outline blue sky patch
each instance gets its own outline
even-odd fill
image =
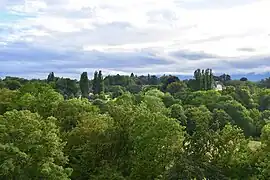
[[[31,17],[35,17],[33,16],[32,16],[24,14],[19,14],[11,12],[4,11],[0,11],[0,22],[5,23],[5,22],[7,23],[16,21]]]

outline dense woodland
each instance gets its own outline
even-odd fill
[[[0,180],[27,180],[31,179],[64,180],[70,179],[79,180],[154,180],[211,179],[215,180],[238,179],[266,180],[270,178],[270,78],[255,82],[250,82],[245,76],[239,80],[232,80],[229,74],[217,76],[213,74],[211,69],[202,70],[198,69],[194,73],[194,79],[180,80],[177,76],[165,75],[159,77],[154,75],[138,76],[132,73],[130,76],[114,75],[103,76],[101,71],[94,72],[93,79],[89,80],[87,71],[81,74],[80,80],[76,80],[55,76],[52,71],[45,80],[35,79],[30,80],[14,77],[6,77],[0,81]],[[216,90],[218,84],[222,86],[222,90]]]

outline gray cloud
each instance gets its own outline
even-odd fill
[[[5,48],[1,47],[0,50],[0,61],[2,65],[0,67],[0,76],[7,75],[19,75],[25,77],[41,77],[45,78],[48,73],[53,71],[60,75],[74,78],[78,78],[80,73],[86,70],[91,74],[94,70],[102,69],[106,72],[124,72],[128,74],[132,72],[141,74],[150,73],[161,75],[165,73],[172,73],[182,75],[191,75],[194,70],[198,68],[212,68],[218,73],[225,72],[235,74],[240,74],[239,70],[258,68],[262,65],[270,67],[270,56],[262,56],[238,59],[228,58],[215,56],[200,52],[195,52],[184,50],[174,51],[165,56],[154,54],[150,49],[146,49],[140,52],[118,52],[82,51],[56,51],[35,47],[22,42],[6,46]],[[170,61],[170,57],[177,59],[174,61]]]
[[[182,58],[190,60],[196,60],[212,58],[218,58],[218,56],[213,55],[202,52],[193,52],[185,50],[186,51],[183,50],[179,51],[175,51],[170,53],[169,55],[179,58]]]
[[[27,74],[32,74],[35,76],[36,73],[46,73],[52,71],[60,73],[72,74],[72,73],[76,74],[80,73],[81,69],[107,69],[123,71],[127,68],[131,67],[138,68],[151,65],[166,65],[169,63],[161,59],[160,59],[153,54],[144,52],[138,53],[126,53],[118,52],[110,53],[95,51],[81,52],[83,51],[54,51],[36,48],[24,43],[15,43],[4,48],[0,48],[0,61],[2,64],[0,67],[0,72],[7,74],[16,74],[19,72],[24,72]]]
[[[165,73],[190,74],[197,68],[212,68],[217,72],[226,72],[234,74],[241,73],[260,72],[264,73],[270,67],[269,60],[269,44],[265,43],[269,38],[269,25],[264,22],[266,16],[260,16],[269,12],[267,6],[270,2],[261,1],[251,5],[256,0],[241,0],[237,1],[227,0],[222,0],[215,2],[208,0],[171,0],[165,1],[161,0],[115,1],[82,1],[71,4],[64,0],[42,0],[29,1],[27,8],[23,7],[25,0],[0,1],[0,10],[4,9],[8,12],[19,12],[20,16],[15,23],[11,21],[0,23],[0,76],[7,75],[42,76],[51,71],[64,75],[70,76],[77,75],[84,70],[91,71],[102,69],[108,73],[119,72],[127,73],[131,72],[161,74]],[[43,6],[41,2],[45,2],[47,6]]]

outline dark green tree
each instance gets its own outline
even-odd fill
[[[200,69],[197,69],[194,73],[195,83],[194,81],[194,86],[193,87],[195,91],[197,90],[201,90],[202,88],[202,73]]]
[[[7,88],[11,90],[15,90],[19,89],[22,85],[18,80],[10,79],[6,80],[5,83],[6,88]]]
[[[98,71],[95,71],[94,76],[92,89],[94,94],[96,95],[97,94],[102,94],[100,93],[104,92],[104,82],[102,74],[102,71],[96,72]],[[109,76],[108,78],[109,78],[107,82],[108,82],[108,85],[112,85],[111,82],[111,78],[113,77]]]
[[[214,82],[213,74],[211,69],[205,69],[207,70],[202,69],[204,70],[197,69],[194,73],[195,82],[194,82],[195,84],[192,83],[192,86],[195,91],[198,90],[210,90],[214,87],[212,87]]]
[[[77,84],[77,81],[76,80],[72,80],[68,78],[59,78],[55,83],[55,89],[65,97],[65,99],[69,99],[74,97],[78,97],[77,96],[79,92],[79,88]]]
[[[81,75],[80,82],[80,87],[83,99],[84,98],[88,98],[89,96],[89,81],[88,77],[87,72],[83,72]]]
[[[265,79],[264,79],[259,82],[259,86],[262,87],[266,88],[270,88],[270,77]]]
[[[98,73],[96,70],[94,73],[94,77],[92,83],[92,89],[94,94],[98,94]]]
[[[176,82],[178,82],[181,80],[176,76],[171,76],[173,75],[165,76],[165,75],[161,77],[161,79],[160,77],[162,84],[161,90],[163,91],[167,91],[166,90],[169,84]]]
[[[243,77],[239,80],[242,81],[247,81],[249,80],[245,77]]]
[[[111,91],[112,97],[112,98],[116,98],[124,94],[125,90],[126,89],[121,86],[117,85],[118,86],[110,86],[109,89],[110,93]]]
[[[3,80],[1,78],[0,80],[0,89],[5,87],[5,84]]]
[[[187,85],[182,81],[178,81],[180,82],[175,82],[171,83],[167,86],[166,91],[172,94],[173,95],[174,95],[179,92],[183,92],[187,90]]]
[[[53,72],[49,73],[49,74],[47,78],[47,82],[50,83],[48,82],[53,82],[55,79],[54,72]]]
[[[213,76],[213,78],[215,81],[219,81],[223,83],[231,80],[231,76],[227,74],[223,74],[219,76]]]
[[[104,83],[101,69],[98,74],[98,94],[102,93],[103,91],[104,93]]]
[[[159,81],[158,77],[154,75],[151,75],[150,77],[149,84],[152,85],[158,85]]]

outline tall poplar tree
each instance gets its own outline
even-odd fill
[[[104,84],[103,80],[102,71],[100,70],[98,74],[98,94],[101,94],[99,93],[104,92]]]
[[[196,90],[210,90],[212,89],[212,85],[214,80],[213,78],[212,69],[208,69],[204,70],[204,69],[202,70],[198,69],[194,72],[194,76],[196,84]]]
[[[213,76],[212,69],[210,69],[209,83],[209,89],[212,89],[213,87],[214,80]]]
[[[88,77],[87,72],[83,72],[81,75],[80,82],[80,87],[83,99],[84,98],[88,98],[89,94],[89,81]]]
[[[93,85],[92,88],[94,94],[98,94],[98,73],[96,70],[94,73]]]

